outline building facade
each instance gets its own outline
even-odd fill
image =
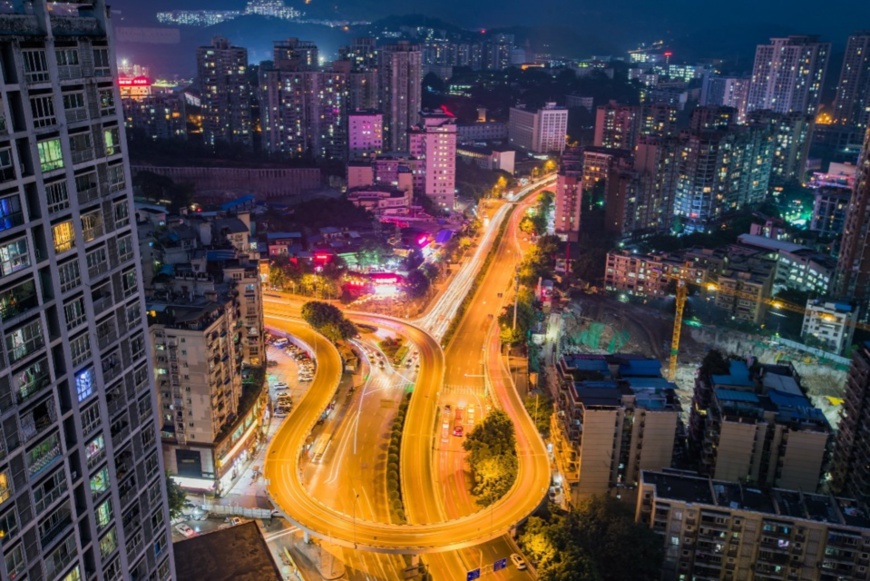
[[[870,128],[866,133],[862,153],[859,159],[854,188],[846,215],[840,247],[834,291],[834,295],[856,301],[865,320],[867,316],[867,310],[870,305]]]
[[[102,0],[86,4],[36,0],[5,12],[2,40],[4,82],[0,86],[4,123],[0,140],[3,227],[0,231],[0,328],[3,337],[0,396],[3,431],[0,459],[0,517],[4,558],[0,568],[2,579],[116,580],[174,578],[164,471],[157,437],[154,386],[151,374],[137,235],[132,223],[132,192],[108,8]]]
[[[249,147],[252,143],[252,116],[251,112],[253,92],[247,77],[248,57],[247,49],[231,45],[228,39],[221,37],[214,37],[210,46],[202,46],[197,49],[197,75],[202,107],[202,126],[204,143],[214,146],[218,141],[243,144]]]
[[[396,152],[408,152],[408,132],[417,122],[421,108],[422,72],[421,47],[402,41],[397,44],[380,47],[378,52],[379,64],[378,71],[379,109],[384,113],[384,141],[386,150]]]
[[[790,36],[786,38],[772,38],[770,44],[757,46],[756,53],[747,102],[747,112],[758,110],[770,110],[777,113],[800,113],[813,116],[817,114],[830,51],[830,43],[820,42],[817,36]]]
[[[376,157],[383,152],[383,115],[376,111],[353,111],[348,114],[348,159],[360,159]]]
[[[870,518],[864,508],[854,500],[798,490],[770,489],[762,490],[734,482],[704,478],[682,471],[643,471],[636,512],[636,521],[645,524],[660,535],[665,551],[662,579],[668,581],[691,579],[734,581],[746,579],[794,579],[820,581],[851,580],[867,580],[870,563]]]
[[[632,151],[640,134],[642,119],[641,107],[621,104],[611,100],[607,105],[598,106],[596,113],[594,143],[595,147],[602,147]]]
[[[801,333],[801,337],[813,337],[821,344],[824,349],[835,354],[839,354],[852,344],[852,339],[859,314],[851,304],[822,299],[809,299],[806,306]]]
[[[456,189],[455,185],[456,169],[456,120],[453,116],[442,113],[424,112],[420,114],[420,123],[411,129],[409,135],[410,155],[421,161],[416,177],[415,193],[426,196],[442,208],[452,210],[454,206]]]
[[[547,103],[542,109],[533,112],[524,108],[512,107],[510,111],[508,131],[510,145],[534,153],[561,153],[565,150],[566,141],[568,112],[567,108],[559,107],[554,103]]]
[[[555,220],[554,232],[564,241],[575,242],[579,239],[583,192],[583,154],[581,149],[575,148],[570,148],[563,154],[557,178],[554,202]]]
[[[791,365],[761,364],[732,359],[727,361],[728,369],[712,369],[703,365],[696,376],[689,427],[689,447],[699,460],[701,473],[720,480],[737,481],[763,486],[781,487],[812,492],[819,489],[827,465],[831,429],[823,413],[812,405],[800,383],[800,377]]]
[[[660,362],[633,356],[616,356],[592,355],[563,356],[558,365],[560,389],[556,399],[555,412],[551,418],[555,458],[572,504],[595,494],[605,494],[613,488],[637,486],[641,470],[668,468],[671,464],[677,436],[682,430],[679,418],[680,405],[675,393],[675,386],[662,378]]]
[[[842,416],[838,428],[831,466],[831,488],[835,493],[851,495],[865,503],[870,501],[870,344],[864,342],[853,354],[846,382]]]
[[[833,122],[838,125],[854,129],[856,133],[863,134],[870,126],[870,32],[865,31],[849,37],[837,87],[833,110]]]

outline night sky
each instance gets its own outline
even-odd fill
[[[321,16],[328,15],[375,19],[393,14],[420,13],[437,17],[464,27],[488,27],[517,25],[564,25],[581,32],[592,22],[609,22],[617,25],[630,36],[665,35],[669,32],[679,37],[689,31],[733,27],[735,34],[769,25],[773,33],[783,30],[807,33],[817,33],[838,44],[843,44],[845,37],[857,27],[870,28],[870,2],[859,0],[830,0],[821,4],[816,0],[738,0],[715,2],[692,0],[610,0],[606,1],[548,0],[527,1],[481,0],[335,0],[328,2],[313,0],[306,8],[301,1],[289,0],[287,4]],[[123,12],[129,19],[138,21],[159,10],[184,9],[241,9],[245,0],[110,0],[111,6]]]

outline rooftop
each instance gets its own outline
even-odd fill
[[[806,248],[798,244],[778,240],[762,236],[747,234],[741,234],[738,238],[740,243],[768,250],[773,250],[777,251],[782,250],[789,252],[793,252]]]
[[[813,494],[781,489],[763,490],[745,487],[739,483],[713,480],[689,472],[667,469],[660,472],[642,471],[642,483],[655,486],[657,498],[664,500],[672,499],[692,504],[703,504],[721,508],[746,510],[767,515],[807,520],[863,528],[870,526],[870,515],[855,500],[820,494]]]
[[[257,523],[252,521],[246,523],[174,543],[177,581],[265,581],[282,579],[280,571],[274,560]]]

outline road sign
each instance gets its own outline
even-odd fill
[[[493,572],[498,571],[507,568],[507,558],[503,558],[494,562],[493,567]]]
[[[480,578],[481,571],[479,567],[475,569],[467,571],[466,581],[472,581],[476,580]]]

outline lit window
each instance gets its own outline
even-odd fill
[[[40,162],[40,167],[42,172],[46,172],[65,167],[64,166],[60,139],[57,138],[37,143],[37,145]]]
[[[94,369],[88,368],[78,374],[75,379],[78,401],[81,402],[93,394],[94,383],[93,370]],[[100,435],[100,440],[103,440]]]
[[[73,225],[71,221],[65,221],[52,226],[52,231],[55,251],[58,253],[62,253],[72,249],[75,245],[74,230]]]

